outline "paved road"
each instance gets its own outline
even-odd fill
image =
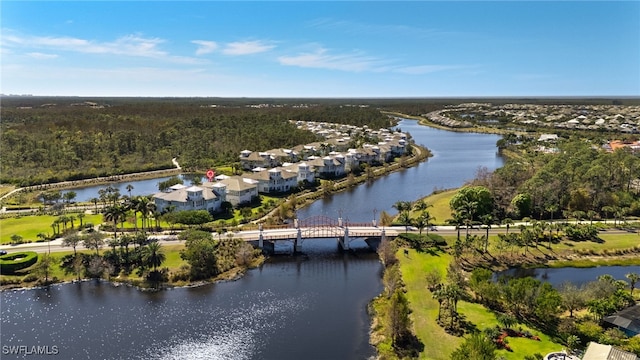
[[[19,245],[1,245],[0,248],[9,252],[20,251],[33,251],[41,253],[69,251],[73,248],[63,246],[61,238],[49,242],[21,244]],[[349,227],[349,234],[351,238],[374,236],[380,236],[383,227],[363,226]],[[298,229],[292,228],[274,229],[264,230],[263,237],[266,240],[275,240],[295,237]],[[240,238],[246,241],[255,241],[259,239],[259,230],[247,230],[222,234],[213,233],[213,236],[220,239],[224,239],[229,237]],[[302,229],[303,237],[307,238],[320,237],[317,232],[323,232],[328,238],[334,238],[344,230],[335,226],[332,230],[311,230],[307,228]],[[177,235],[159,234],[152,234],[148,237],[156,239],[163,245],[173,245],[183,243],[178,240]],[[454,226],[438,226],[428,232],[432,233],[449,236],[458,234]],[[395,236],[406,231],[404,226],[384,227],[386,235],[391,236]],[[609,234],[637,233],[635,230],[613,229],[609,229],[602,232]],[[506,226],[494,226],[489,231],[490,235],[494,235],[506,232]],[[474,228],[469,230],[471,234],[486,235],[486,228]],[[510,227],[510,232],[519,232],[516,225]],[[417,229],[410,227],[408,232],[417,233]],[[463,237],[467,229],[461,228],[460,232]],[[86,248],[78,245],[77,250],[85,250]],[[423,235],[427,232],[425,228]]]

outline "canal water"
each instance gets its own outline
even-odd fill
[[[3,359],[24,358],[8,354],[9,346],[55,346],[60,358],[69,359],[364,359],[375,356],[375,350],[368,344],[369,319],[366,313],[367,303],[381,291],[381,266],[375,253],[365,253],[366,243],[358,239],[349,245],[364,249],[353,253],[339,253],[335,241],[307,240],[302,244],[307,257],[276,257],[237,281],[150,293],[123,286],[92,282],[58,285],[45,289],[0,292],[0,340]],[[503,163],[496,153],[497,136],[450,132],[418,126],[415,121],[401,121],[401,130],[410,132],[417,142],[430,148],[435,156],[420,165],[338,194],[299,211],[299,218],[322,214],[335,217],[341,212],[351,221],[370,221],[374,210],[392,212],[391,205],[399,200],[414,200],[437,189],[456,187],[473,178],[478,167],[496,168]],[[52,358],[47,356],[28,355],[29,359]],[[142,187],[133,181],[134,189]]]
[[[535,268],[531,269],[515,268],[502,271],[495,274],[496,278],[501,276],[521,278],[522,277],[533,277],[539,280],[548,282],[555,287],[559,286],[564,282],[569,281],[578,286],[582,285],[589,282],[596,281],[599,276],[607,274],[612,276],[617,280],[621,280],[628,281],[625,275],[629,273],[640,273],[640,266],[601,266],[603,267],[580,268],[569,267],[563,268]]]

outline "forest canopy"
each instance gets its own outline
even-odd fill
[[[144,99],[83,101],[72,98],[27,98],[3,98],[0,143],[2,154],[0,182],[28,185],[120,174],[174,167],[170,159],[176,157],[183,168],[195,170],[237,162],[241,150],[262,151],[277,148],[287,148],[320,140],[313,133],[298,129],[289,120],[324,121],[379,128],[392,126],[391,119],[373,107],[342,104],[284,105],[280,104],[228,105],[213,104],[211,99],[189,100]]]

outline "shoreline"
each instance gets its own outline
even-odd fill
[[[151,292],[185,288],[193,288],[213,284],[236,281],[244,277],[247,271],[260,268],[267,260],[267,257],[263,256],[254,262],[256,263],[248,267],[235,267],[211,279],[204,280],[200,280],[183,284],[181,283],[173,283],[169,282],[160,284],[157,288],[141,286],[136,284],[137,281],[125,280],[118,281],[117,277],[106,278],[86,278],[53,282],[46,285],[28,286],[11,286],[16,284],[4,285],[0,286],[0,292],[7,291],[14,291],[32,290],[42,288],[46,288],[53,285],[61,285],[73,283],[96,281],[105,282],[115,287],[126,286],[142,291],[147,291]]]

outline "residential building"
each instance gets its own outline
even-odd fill
[[[635,305],[619,311],[611,315],[604,318],[603,321],[605,326],[614,327],[618,328],[622,331],[628,336],[632,337],[640,334],[640,305]]]
[[[220,178],[216,177],[217,182],[213,183],[209,182],[204,183],[202,187],[214,187],[218,184],[223,184],[226,190],[226,201],[230,202],[233,206],[237,206],[250,203],[259,197],[258,190],[258,181],[250,179],[243,178],[239,176],[225,176]]]
[[[593,342],[590,342],[581,360],[638,360],[638,358],[635,354],[625,351],[619,349],[611,345],[605,345]]]
[[[153,195],[154,202],[158,211],[163,212],[172,209],[176,211],[195,210],[207,210],[212,213],[220,211],[222,202],[226,201],[225,196],[226,190],[224,185],[208,187],[203,187],[193,186],[187,187],[183,185],[173,186],[166,192],[161,192]]]
[[[263,193],[283,193],[288,192],[296,188],[298,183],[297,180],[298,174],[294,172],[285,170],[281,168],[271,168],[273,169],[259,171],[255,171],[250,174],[245,175],[245,178],[257,181],[258,192]]]

